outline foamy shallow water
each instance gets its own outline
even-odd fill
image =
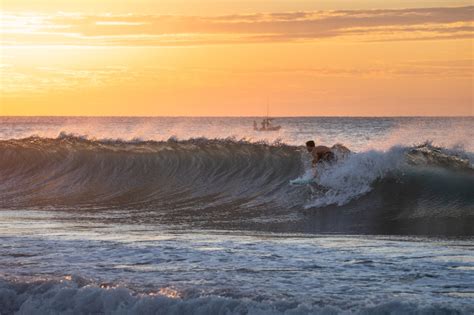
[[[335,313],[346,312],[376,314],[384,311],[395,314],[438,312],[444,314],[459,312],[468,314],[474,311],[474,243],[472,239],[451,239],[414,237],[286,234],[240,231],[212,231],[179,229],[154,225],[139,225],[92,224],[54,219],[54,214],[47,211],[1,211],[0,240],[0,261],[2,276],[0,283],[0,307],[8,314],[16,311],[27,314],[36,312],[63,313],[168,313],[275,314]]]

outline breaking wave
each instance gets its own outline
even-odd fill
[[[57,280],[41,280],[28,282],[0,280],[0,306],[3,314],[110,314],[260,314],[382,314],[471,314],[474,310],[471,304],[451,305],[450,303],[406,302],[402,300],[391,300],[380,303],[375,301],[361,301],[361,303],[345,303],[341,301],[307,301],[303,303],[297,303],[289,301],[269,301],[260,296],[248,297],[228,296],[224,294],[217,296],[202,296],[194,292],[180,292],[172,288],[165,287],[155,291],[147,292],[139,292],[123,287],[106,284],[98,284],[89,282],[82,278],[66,276],[67,279]]]
[[[276,143],[251,143],[243,140],[202,138],[179,141],[173,138],[166,141],[146,141],[94,140],[61,133],[57,139],[35,137],[0,141],[0,207],[4,209],[29,208],[101,210],[99,209],[146,209],[148,220],[160,213],[160,218],[213,222],[235,222],[237,217],[241,220],[287,216],[304,209],[346,209],[363,208],[367,211],[391,211],[390,219],[439,218],[471,218],[474,214],[474,178],[472,153],[457,149],[438,148],[428,143],[415,147],[396,146],[386,151],[370,151],[355,153],[333,165],[320,167],[316,183],[300,186],[289,185],[289,180],[310,174],[305,148]]]
[[[0,185],[3,207],[45,206],[116,207],[145,207],[186,208],[231,203],[250,205],[271,201],[283,202],[288,180],[297,176],[302,170],[300,155],[297,148],[283,145],[254,144],[243,141],[196,139],[181,142],[173,139],[164,142],[146,141],[95,141],[73,136],[62,135],[56,139],[49,139],[33,137],[19,140],[1,141],[0,170],[2,181]]]

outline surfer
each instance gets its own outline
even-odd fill
[[[348,148],[341,144],[336,144],[330,148],[326,146],[321,145],[316,147],[314,140],[306,141],[306,147],[308,151],[313,157],[312,163],[312,167],[315,168],[320,163],[330,163],[334,162],[339,158],[344,158],[351,152]]]
[[[316,167],[317,164],[321,162],[330,162],[334,160],[335,159],[335,155],[334,154],[329,147],[320,145],[321,146],[316,146],[314,141],[312,140],[306,142],[306,147],[308,151],[312,156],[313,157],[312,164],[313,167]]]

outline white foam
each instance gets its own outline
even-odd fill
[[[368,299],[365,306],[346,304],[342,301],[325,301],[312,305],[310,300],[306,303],[298,304],[282,301],[277,302],[255,301],[248,297],[239,299],[215,296],[182,298],[166,295],[167,290],[160,290],[156,292],[138,293],[127,288],[102,286],[91,284],[84,285],[81,280],[73,281],[45,281],[30,283],[13,283],[0,280],[0,306],[3,314],[133,314],[253,314],[257,315],[284,314],[400,314],[448,314],[452,313],[463,314],[470,314],[474,308],[467,306],[452,306],[448,304],[403,302],[402,300],[390,300],[378,304]]]
[[[343,205],[354,199],[371,191],[373,183],[377,180],[383,178],[393,171],[400,169],[406,164],[405,157],[405,149],[401,147],[394,147],[385,152],[373,150],[350,155],[347,159],[340,161],[335,165],[322,167],[318,170],[317,179],[318,184],[324,186],[327,190],[320,192],[310,203],[306,205],[307,208],[324,206],[332,204]]]

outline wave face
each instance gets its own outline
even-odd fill
[[[463,234],[473,234],[474,202],[474,177],[471,153],[437,148],[429,144],[417,147],[394,147],[387,151],[370,151],[353,154],[333,165],[327,165],[319,170],[318,183],[301,186],[288,185],[290,180],[309,175],[307,160],[303,148],[281,144],[252,143],[230,139],[224,140],[194,139],[183,141],[143,141],[93,140],[64,134],[55,139],[35,137],[0,141],[0,208],[5,209],[46,209],[91,211],[130,210],[126,215],[117,215],[114,220],[132,222],[186,223],[214,228],[261,228],[275,230],[330,232],[395,233],[416,233],[424,223],[429,227],[442,226],[441,231],[435,228],[434,233],[450,234],[450,230]],[[421,228],[422,233],[431,233],[429,229]]]
[[[83,208],[130,208],[179,209],[222,206],[255,206],[272,202],[287,206],[292,203],[283,196],[287,193],[287,182],[303,171],[300,154],[296,148],[283,145],[252,144],[244,141],[195,139],[181,142],[171,140],[164,142],[147,141],[143,142],[93,141],[71,136],[62,136],[56,139],[31,138],[1,142],[0,172],[3,179],[0,188],[2,207],[38,207],[49,206],[58,207],[71,206]]]

